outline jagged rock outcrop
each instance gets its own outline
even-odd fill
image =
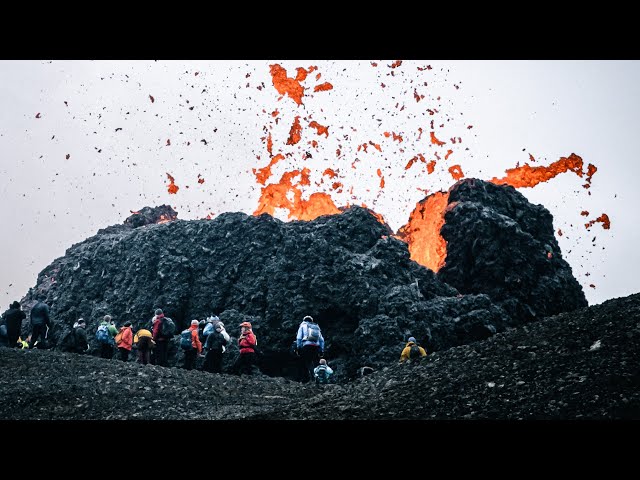
[[[237,334],[237,324],[246,319],[252,320],[263,353],[262,370],[272,375],[292,375],[290,347],[302,317],[310,313],[320,324],[327,342],[326,355],[336,363],[344,379],[353,375],[363,365],[380,366],[398,358],[407,336],[414,335],[432,351],[487,337],[510,321],[502,310],[491,303],[486,295],[462,296],[453,288],[439,281],[434,273],[410,260],[406,244],[393,237],[390,229],[364,208],[353,207],[338,215],[321,217],[313,221],[283,222],[267,215],[254,217],[241,213],[225,213],[213,220],[175,221],[158,224],[143,224],[135,228],[131,222],[101,230],[98,234],[72,247],[40,274],[36,286],[23,301],[28,308],[38,294],[44,294],[56,323],[50,338],[56,342],[79,316],[89,321],[87,330],[91,338],[101,317],[108,312],[120,324],[129,319],[136,328],[148,323],[155,308],[160,307],[183,329],[191,319],[216,313],[224,320],[231,335]],[[174,343],[170,353],[173,363],[182,356]],[[227,358],[232,360],[236,350],[232,345]],[[147,219],[160,217],[148,211]]]
[[[336,368],[339,382],[353,377],[362,365],[377,368],[397,360],[408,336],[412,335],[431,352],[480,340],[527,320],[587,305],[581,289],[561,255],[553,234],[551,216],[543,207],[532,205],[513,188],[466,180],[453,187],[442,233],[448,244],[447,264],[437,276],[430,270],[410,260],[407,245],[365,208],[351,207],[339,214],[308,221],[283,222],[265,214],[255,217],[240,213],[225,213],[212,220],[176,221],[177,214],[170,207],[144,208],[119,225],[112,226],[75,245],[41,272],[36,285],[22,301],[27,310],[41,297],[50,303],[55,324],[49,338],[56,345],[79,316],[87,319],[90,340],[102,316],[108,313],[120,324],[130,320],[135,328],[147,325],[156,307],[161,307],[183,330],[191,320],[218,313],[232,336],[238,334],[238,323],[251,320],[262,351],[261,369],[269,375],[295,378],[297,364],[288,351],[303,315],[312,315],[319,323],[327,341],[326,354]],[[174,340],[169,355],[172,365],[183,357]],[[225,360],[227,372],[238,351],[233,341]]]
[[[450,189],[449,203],[441,233],[447,244],[446,264],[438,273],[439,278],[465,294],[487,294],[493,302],[507,311],[512,318],[532,320],[587,306],[587,302],[582,288],[574,277],[570,266],[563,258],[554,234],[553,218],[549,211],[541,205],[533,205],[512,186],[502,186],[476,179],[466,179],[458,182]]]

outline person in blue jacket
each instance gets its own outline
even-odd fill
[[[304,367],[302,374],[302,383],[310,382],[314,377],[314,368],[317,366],[319,358],[324,355],[325,342],[319,326],[312,317],[307,315],[303,319],[298,329],[296,339],[298,352],[302,360]]]

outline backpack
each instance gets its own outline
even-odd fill
[[[166,317],[161,318],[162,324],[160,328],[160,333],[162,337],[169,338],[174,336],[176,331],[176,326],[172,319]]]
[[[193,350],[192,339],[191,330],[189,329],[185,329],[187,330],[182,331],[180,335],[181,335],[180,340],[180,345],[183,350],[188,351]]]
[[[111,339],[111,335],[109,333],[107,325],[100,325],[97,330],[95,338],[99,343],[106,344],[110,343]]]
[[[420,348],[417,344],[415,344],[410,347],[409,358],[412,360],[418,360],[422,357],[421,353]]]
[[[320,335],[320,330],[319,326],[315,323],[307,323],[307,334],[305,339],[304,340],[316,343],[317,342],[319,341]]]
[[[316,377],[316,383],[325,384],[329,383],[329,375],[327,371],[327,367],[324,365],[320,365],[315,375]]]
[[[122,342],[123,332],[125,331],[121,330],[120,330],[118,334],[117,334],[114,339],[117,346],[118,345]]]

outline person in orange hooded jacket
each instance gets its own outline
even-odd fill
[[[238,342],[240,353],[233,367],[233,372],[239,375],[243,373],[251,375],[252,371],[252,367],[256,364],[256,357],[255,348],[257,344],[257,340],[252,330],[252,326],[250,322],[244,322],[239,325],[241,328],[241,333]]]
[[[120,354],[120,359],[125,362],[128,360],[129,354],[132,348],[133,340],[133,335],[130,321],[127,321],[120,329],[119,333],[116,336],[116,343],[118,350]]]
[[[194,368],[196,363],[197,357],[202,351],[202,344],[199,337],[199,321],[195,319],[191,321],[191,324],[189,329],[191,333],[192,350],[185,350],[184,355],[184,367],[186,370],[190,370]]]

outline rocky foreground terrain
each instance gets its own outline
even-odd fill
[[[419,365],[406,365],[393,362],[369,375],[352,381],[321,387],[263,375],[247,377],[136,364],[47,350],[20,350],[0,348],[0,420],[92,420],[105,419],[184,420],[310,420],[387,420],[476,419],[495,420],[640,419],[640,294],[635,294],[507,330],[488,339],[432,353]]]

